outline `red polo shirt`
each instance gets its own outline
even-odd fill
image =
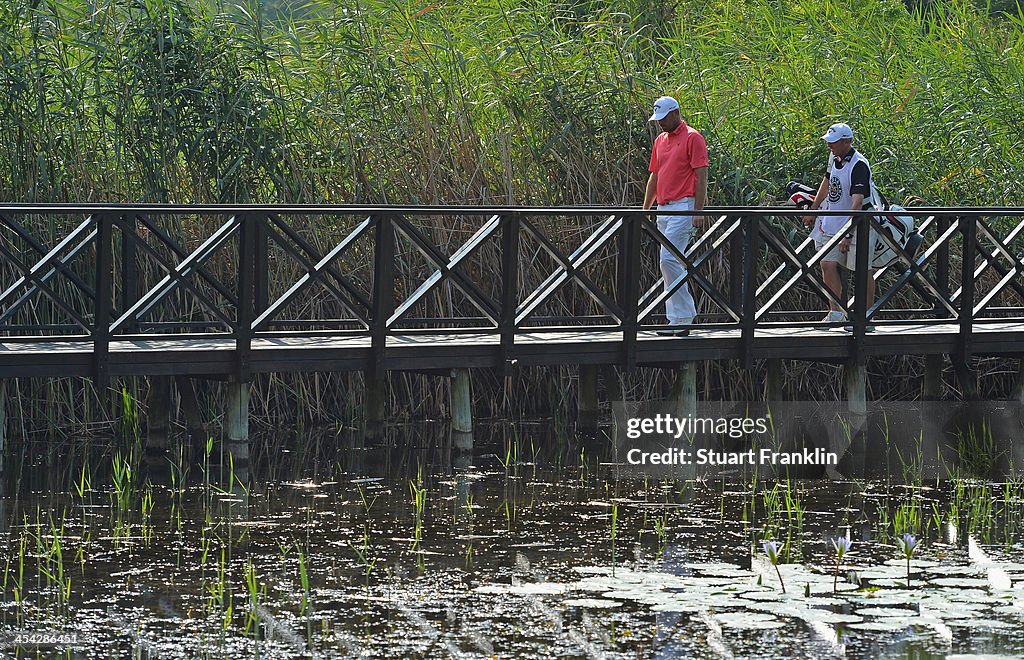
[[[695,196],[695,169],[709,166],[706,142],[702,135],[682,122],[678,128],[670,133],[663,132],[655,138],[652,150],[649,171],[657,175],[656,201],[660,204]]]

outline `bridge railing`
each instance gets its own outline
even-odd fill
[[[759,331],[774,328],[817,328],[829,301],[848,313],[855,347],[861,346],[870,326],[957,324],[963,354],[970,355],[972,333],[985,326],[1024,319],[1024,208],[926,208],[909,210],[925,242],[911,255],[880,231],[878,239],[898,254],[892,265],[869,272],[867,250],[861,250],[848,292],[837,296],[823,283],[820,257],[846,233],[855,233],[861,246],[880,225],[872,212],[855,212],[849,225],[818,253],[800,221],[801,211],[784,207],[707,208],[707,225],[680,254],[658,229],[650,213],[631,208],[388,207],[84,205],[0,207],[0,331],[5,341],[92,342],[98,356],[105,354],[112,340],[163,337],[198,337],[233,341],[243,364],[254,339],[323,335],[360,337],[379,349],[394,335],[488,333],[511,355],[517,335],[542,332],[621,332],[624,364],[634,363],[637,339],[664,322],[664,299],[680,286],[689,285],[698,303],[700,328],[737,331],[751,356]],[[674,253],[687,267],[686,275],[665,286],[657,262],[660,248]],[[876,279],[875,303],[867,305],[868,276]]]

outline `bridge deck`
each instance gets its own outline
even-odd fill
[[[623,364],[621,333],[616,331],[548,331],[541,329],[517,334],[513,351],[503,355],[497,332],[407,334],[388,337],[384,364],[388,370],[424,370],[502,366],[506,358],[516,360],[518,366],[573,364]],[[227,376],[237,370],[234,338],[224,335],[196,338],[163,336],[110,341],[108,363],[110,376],[165,375]],[[366,368],[372,359],[371,340],[366,336],[261,336],[253,338],[249,363],[253,373],[270,372],[354,371]],[[0,377],[90,376],[95,372],[92,341],[32,341],[8,338],[0,342]],[[738,328],[697,328],[687,338],[661,337],[653,331],[640,331],[637,344],[637,365],[657,366],[691,360],[742,359],[743,345]],[[753,357],[842,362],[852,354],[854,339],[840,328],[810,327],[763,327],[756,330]],[[939,354],[955,352],[957,344],[957,324],[880,325],[865,337],[862,349],[865,355]],[[1024,344],[1024,322],[978,323],[973,327],[972,352],[977,355],[1017,355]]]

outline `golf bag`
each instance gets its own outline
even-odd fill
[[[883,230],[887,231],[896,244],[905,250],[910,258],[914,257],[923,240],[923,236],[914,229],[913,217],[899,213],[906,210],[898,205],[891,205],[872,184],[871,189],[871,199],[865,202],[863,209],[873,209],[880,213],[874,217]],[[877,235],[876,230],[872,228],[869,241],[871,248],[869,255],[869,262],[872,269],[876,269],[894,265],[898,271],[902,272],[906,265],[886,241]],[[810,209],[817,190],[800,182],[792,181],[786,185],[786,194],[790,202],[800,209]]]

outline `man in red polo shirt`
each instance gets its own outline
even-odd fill
[[[654,141],[649,168],[650,176],[647,184],[643,208],[651,210],[656,200],[659,211],[681,211],[702,210],[706,201],[708,156],[706,142],[702,135],[682,121],[678,101],[668,96],[657,99],[650,121],[657,121],[663,132]],[[696,315],[695,304],[687,283],[683,283],[666,301],[667,329],[659,330],[658,334],[669,336],[687,336]],[[658,228],[672,243],[680,253],[685,253],[695,229],[703,225],[703,217],[699,215],[659,215],[657,219]],[[666,290],[687,273],[685,266],[663,246],[660,251],[660,264]]]

